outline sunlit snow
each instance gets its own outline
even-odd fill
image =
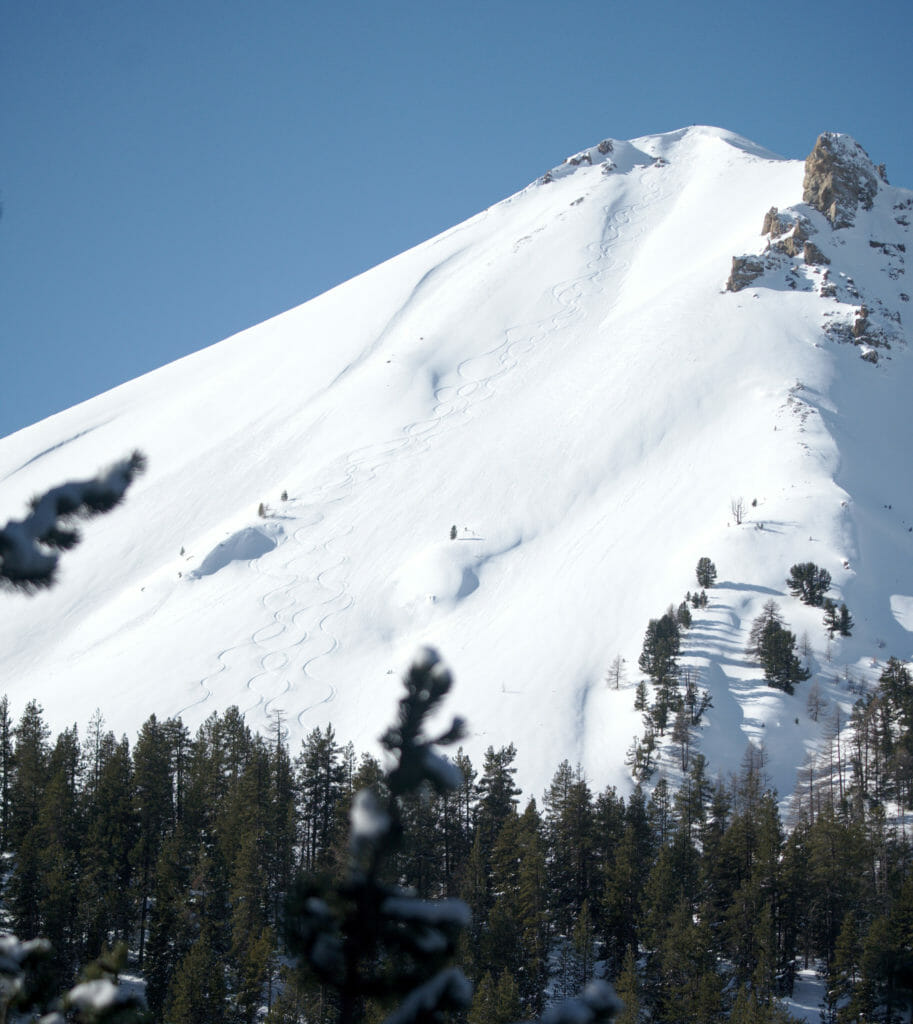
[[[850,318],[859,301],[820,295],[820,270],[803,265],[736,293],[724,291],[733,256],[764,251],[763,214],[801,206],[803,166],[720,129],[695,128],[591,149],[487,211],[295,309],[0,441],[1,520],[18,517],[34,492],[86,474],[139,447],[150,463],[121,508],[88,527],[83,545],[64,557],[59,587],[33,598],[4,597],[2,678],[16,714],[34,696],[55,728],[86,722],[98,706],[112,729],[133,735],[147,715],[181,715],[190,727],[233,703],[261,730],[281,715],[293,744],[331,721],[339,738],[370,749],[394,713],[403,669],[419,644],[434,644],[453,668],[456,684],[444,713],[468,718],[467,749],[478,765],[485,747],[517,744],[520,784],[537,797],[562,758],[582,765],[594,787],[631,787],[624,753],[643,728],[632,702],[646,623],[694,589],[699,557],[712,557],[720,577],[684,639],[685,660],[714,697],[696,741],[714,772],[737,768],[749,741],[763,746],[780,795],[791,792],[797,766],[824,734],[806,711],[807,682],[791,697],[769,688],[744,649],[751,621],[772,597],[797,636],[807,632],[811,666],[831,707],[854,702],[846,679],[875,678],[886,656],[911,657],[913,570],[913,497],[908,460],[910,353],[898,343],[874,365],[823,333],[828,313]],[[806,207],[835,277],[905,314],[903,276],[870,239],[901,243],[910,233],[893,212],[911,193],[886,186],[853,229],[835,231]],[[827,642],[820,613],[789,596],[784,578],[798,560],[825,566],[857,621],[853,637]],[[606,684],[607,667],[617,655],[626,659],[621,689]],[[735,525],[730,503],[744,499],[744,523]]]

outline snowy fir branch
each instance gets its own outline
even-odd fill
[[[146,458],[141,452],[135,451],[92,479],[66,482],[31,500],[29,513],[23,520],[10,520],[0,531],[0,584],[12,589],[29,592],[52,586],[56,579],[60,552],[72,549],[82,539],[74,520],[85,519],[108,512],[121,502],[129,486],[146,469]]]

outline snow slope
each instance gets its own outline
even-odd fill
[[[773,596],[796,634],[809,633],[813,667],[827,700],[851,707],[845,676],[875,678],[886,656],[910,657],[913,622],[913,496],[906,452],[910,357],[901,323],[875,366],[825,326],[851,323],[859,304],[904,314],[902,253],[910,192],[882,185],[872,209],[838,232],[802,202],[803,168],[722,129],[694,128],[586,149],[508,200],[297,308],[0,441],[0,521],[19,516],[30,495],[64,479],[86,475],[138,446],[151,465],[119,510],[86,526],[84,544],[65,557],[60,585],[33,598],[6,596],[0,629],[3,681],[16,713],[35,696],[56,729],[102,710],[110,727],[132,735],[147,715],[181,715],[191,728],[233,702],[262,730],[281,709],[293,741],[329,721],[359,749],[373,748],[399,697],[399,675],[418,643],[437,645],[456,672],[451,708],[469,718],[471,755],[514,741],[523,789],[538,796],[562,758],[582,764],[594,786],[631,787],[624,753],[642,727],[633,705],[636,664],[646,624],[695,587],[694,565],[705,554],[715,561],[720,580],[684,641],[687,660],[714,696],[698,742],[715,772],[737,768],[749,741],[764,744],[773,781],[784,796],[825,726],[805,713],[807,682],[791,697],[772,690],[743,652],[750,621]],[[786,259],[742,292],[724,290],[733,255],[763,252],[762,218],[770,206],[799,212],[811,222],[837,294],[822,295],[823,269]],[[787,596],[784,578],[794,561],[826,566],[857,621],[854,635],[827,648],[820,613]],[[626,658],[626,684],[617,691],[605,685],[607,666],[617,654]],[[734,496],[745,500],[746,521],[735,526],[729,509]]]

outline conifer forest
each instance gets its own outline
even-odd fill
[[[490,748],[476,765],[459,749],[447,759],[448,784],[437,785],[433,774],[391,794],[393,775],[372,755],[358,753],[329,727],[314,729],[297,750],[288,749],[280,713],[271,736],[253,734],[236,707],[211,715],[193,736],[180,720],[148,718],[132,742],[109,731],[98,711],[81,733],[75,725],[53,738],[35,701],[13,722],[6,698],[0,699],[0,839],[5,855],[3,896],[7,927],[21,937],[43,936],[54,948],[42,971],[57,988],[73,984],[84,964],[119,946],[129,951],[127,970],[144,979],[147,1008],[153,1021],[334,1022],[342,1019],[339,995],[319,972],[302,970],[299,901],[314,909],[301,885],[338,886],[351,862],[350,807],[362,790],[395,808],[402,840],[378,873],[421,899],[463,900],[471,912],[452,945],[452,959],[472,982],[474,993],[450,1019],[495,1024],[538,1016],[554,1001],[577,994],[598,976],[612,980],[624,1005],[618,1020],[676,1022],[785,1020],[779,998],[790,991],[798,969],[815,966],[824,978],[823,1021],[898,1020],[913,987],[913,857],[903,815],[913,804],[913,682],[902,663],[890,659],[878,687],[855,705],[851,743],[836,730],[827,769],[810,767],[785,822],[766,780],[763,755],[751,746],[737,775],[720,779],[700,753],[689,751],[677,789],[664,777],[624,798],[611,787],[598,793],[571,763],[558,764],[545,794],[523,793],[515,781],[515,747]],[[346,1011],[350,1021],[383,1020],[382,999],[361,998]]]

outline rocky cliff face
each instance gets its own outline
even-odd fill
[[[877,364],[894,345],[903,343],[901,307],[911,298],[901,287],[905,271],[905,256],[911,225],[908,211],[913,208],[913,198],[888,185],[883,166],[875,167],[863,148],[849,136],[824,132],[805,161],[802,203],[783,211],[773,206],[764,214],[761,232],[766,240],[763,251],[734,257],[726,289],[735,293],[752,286],[815,292],[834,303],[823,309],[821,324],[826,339],[856,346],[865,361]]]
[[[818,138],[814,148],[806,159],[803,189],[803,201],[825,215],[835,229],[852,227],[858,207],[871,209],[878,187],[878,173],[864,149],[849,136],[833,133],[823,133]]]

